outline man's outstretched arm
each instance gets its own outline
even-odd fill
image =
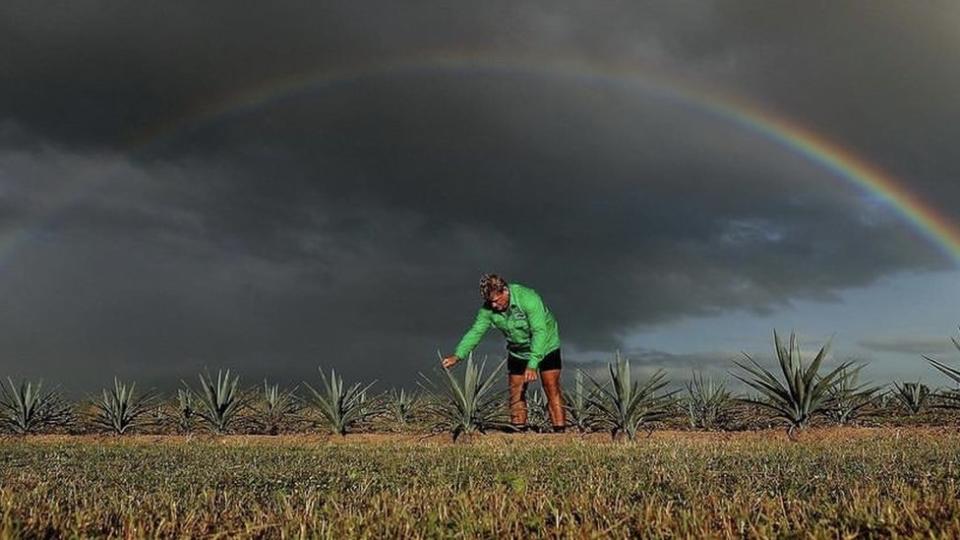
[[[484,308],[480,308],[477,313],[475,320],[471,328],[464,335],[457,346],[454,355],[459,359],[464,359],[479,343],[491,325],[490,310]]]

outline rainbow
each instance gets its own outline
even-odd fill
[[[606,65],[569,60],[559,62],[491,56],[487,53],[446,52],[408,59],[308,72],[277,80],[198,108],[179,118],[142,133],[135,139],[134,147],[144,148],[160,143],[186,131],[248,112],[285,99],[292,99],[324,87],[357,81],[368,77],[407,73],[443,71],[502,76],[537,76],[579,80],[588,85],[600,83],[629,84],[650,93],[694,108],[725,120],[775,143],[830,171],[834,177],[845,181],[885,204],[947,256],[956,266],[960,266],[960,229],[934,207],[913,194],[902,182],[843,147],[785,117],[712,89],[708,91],[694,82],[647,68],[640,70],[636,66]]]
[[[171,121],[154,126],[137,134],[129,141],[128,149],[133,155],[150,150],[190,131],[289,99],[300,97],[321,88],[359,81],[365,78],[424,72],[463,72],[476,75],[556,77],[562,79],[579,81],[586,85],[606,84],[627,85],[717,117],[781,146],[831,172],[833,177],[844,181],[885,204],[947,256],[956,266],[960,266],[960,230],[934,207],[910,192],[904,183],[841,146],[787,118],[712,89],[708,90],[691,81],[651,69],[620,65],[602,65],[574,60],[556,62],[533,59],[499,57],[490,53],[444,52],[417,56],[413,58],[302,73],[252,88],[198,107]],[[14,242],[0,237],[0,260]],[[78,194],[63,198],[66,204]],[[24,238],[25,234],[15,234],[12,238]]]

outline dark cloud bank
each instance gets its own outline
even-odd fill
[[[492,3],[456,7],[448,3],[271,3],[269,8],[210,2],[143,4],[73,2],[52,8],[14,1],[0,8],[0,221],[3,240],[0,264],[0,372],[58,380],[75,389],[92,389],[116,374],[168,385],[205,367],[237,367],[250,382],[266,376],[291,382],[313,377],[318,364],[343,370],[349,376],[407,385],[434,363],[437,348],[449,353],[480,304],[475,285],[480,272],[494,271],[538,289],[558,317],[570,360],[579,351],[613,351],[631,331],[681,317],[744,309],[763,313],[796,299],[832,300],[839,289],[865,285],[886,274],[947,269],[949,262],[892,213],[808,161],[754,134],[632,87],[537,76],[438,70],[369,74],[175,131],[143,145],[143,134],[238,93],[299,73],[410,58],[446,50],[487,51],[487,56],[591,62],[634,62],[690,77],[800,120],[904,179],[917,194],[948,210],[957,203],[960,159],[951,147],[958,138],[958,10],[953,3],[872,2],[783,4],[746,3]],[[502,346],[492,334],[478,352],[497,355]]]

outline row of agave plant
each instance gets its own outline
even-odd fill
[[[862,365],[845,362],[826,372],[821,369],[829,343],[806,365],[802,360],[794,333],[785,345],[774,331],[779,377],[744,352],[745,361],[734,363],[740,371],[732,375],[755,391],[756,395],[735,397],[724,384],[696,373],[686,385],[686,396],[676,397],[679,390],[665,391],[669,383],[662,369],[646,377],[633,377],[629,361],[617,353],[604,382],[578,369],[572,389],[563,392],[569,425],[579,431],[607,431],[615,438],[634,439],[639,432],[652,430],[659,421],[682,411],[693,428],[712,429],[722,427],[733,406],[739,403],[756,407],[784,422],[791,437],[819,416],[845,425],[862,416],[886,410],[895,403],[910,414],[917,414],[937,397],[937,406],[960,409],[960,387],[936,393],[918,382],[895,383],[891,391],[859,380]],[[431,432],[447,432],[456,438],[495,429],[509,429],[505,389],[499,388],[504,361],[487,373],[485,361],[476,363],[471,355],[465,363],[461,378],[449,369],[436,378],[423,377],[420,394],[394,389],[385,394],[370,395],[374,382],[348,384],[332,369],[328,377],[321,368],[319,389],[305,382],[306,398],[299,397],[296,388],[285,389],[266,383],[258,391],[239,389],[239,378],[230,371],[199,375],[199,388],[185,384],[177,393],[174,413],[167,415],[181,432],[189,432],[199,425],[216,434],[241,429],[277,434],[283,426],[309,426],[308,410],[332,433],[344,435],[374,418],[388,419],[401,427],[424,419]],[[54,390],[43,391],[41,383],[22,382],[18,385],[8,378],[8,387],[0,386],[0,429],[19,435],[75,423],[81,415]],[[160,421],[163,409],[160,396],[153,392],[137,393],[135,384],[125,384],[115,378],[113,388],[88,401],[85,415],[97,429],[121,435]],[[529,424],[536,428],[549,426],[545,396],[540,390],[528,397]],[[926,356],[931,365],[960,385],[960,371]],[[960,341],[952,338],[959,351]]]

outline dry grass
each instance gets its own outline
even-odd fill
[[[590,537],[594,536],[687,537],[960,537],[960,433],[954,428],[834,428],[804,431],[799,442],[789,443],[782,430],[738,433],[656,432],[633,443],[612,443],[607,435],[491,434],[465,444],[451,444],[449,437],[394,434],[258,436],[43,436],[0,440],[0,536],[240,537]]]
[[[84,435],[50,434],[33,435],[28,437],[0,435],[0,446],[24,442],[39,444],[59,444],[88,443],[139,446],[153,444],[175,445],[205,443],[239,446],[265,445],[278,447],[308,445],[415,444],[465,446],[464,442],[455,444],[447,433],[429,434],[412,432],[404,433],[354,433],[344,437],[323,433],[299,433],[275,435],[249,434],[218,435],[204,432],[182,435],[150,434],[137,434],[118,436],[111,434]],[[902,438],[943,440],[960,437],[960,426],[851,427],[834,426],[801,431],[798,437],[800,443],[839,442],[862,439],[898,439]],[[568,431],[564,433],[531,433],[517,434],[492,432],[471,440],[466,446],[489,446],[522,444],[532,446],[546,446],[582,443],[620,447],[630,443],[612,441],[608,433],[600,432],[580,433]],[[767,429],[739,432],[672,430],[656,430],[638,437],[637,444],[643,441],[665,441],[687,444],[755,441],[790,442],[784,429]]]

